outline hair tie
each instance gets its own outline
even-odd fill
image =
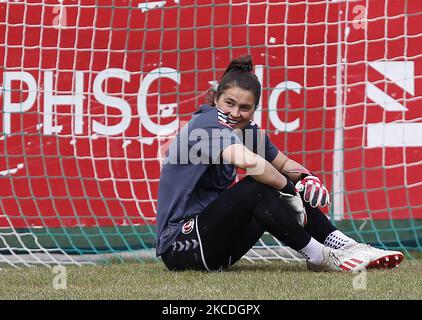
[[[242,71],[244,71],[251,72],[252,70],[251,65],[249,64],[246,64],[242,65]]]

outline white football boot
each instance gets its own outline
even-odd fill
[[[343,248],[354,251],[357,253],[367,254],[370,258],[370,262],[367,267],[367,269],[385,269],[397,267],[403,260],[404,256],[401,252],[397,251],[386,250],[373,247],[367,244],[357,243],[347,244]]]
[[[311,263],[307,260],[307,265],[309,269],[317,272],[324,271],[348,271],[353,272],[362,270],[366,268],[370,262],[370,258],[368,254],[357,251],[345,249],[343,248],[339,249],[335,249],[327,247],[323,247],[323,253],[324,257],[323,262],[319,265]]]

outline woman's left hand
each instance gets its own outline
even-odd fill
[[[309,202],[311,206],[315,208],[319,206],[324,207],[330,203],[330,198],[329,193],[327,189],[320,180],[319,178],[313,175],[308,175],[297,183],[296,187],[300,193],[303,191],[303,197],[304,201]]]

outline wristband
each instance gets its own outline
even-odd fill
[[[287,194],[296,195],[297,191],[292,181],[288,178],[285,179],[287,179],[287,183],[285,187],[284,187],[279,191],[285,194]]]

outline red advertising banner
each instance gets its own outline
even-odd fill
[[[422,142],[421,105],[422,87],[422,30],[417,13],[422,11],[422,3],[415,1],[393,2],[385,0],[363,1],[218,1],[100,1],[63,1],[0,2],[0,81],[2,88],[0,99],[0,227],[57,226],[98,226],[154,223],[160,169],[161,149],[205,99],[207,92],[218,80],[231,58],[248,53],[252,55],[256,66],[255,71],[263,86],[262,104],[254,120],[267,130],[276,145],[287,154],[321,176],[333,194],[332,214],[337,219],[407,219],[422,218]]]

